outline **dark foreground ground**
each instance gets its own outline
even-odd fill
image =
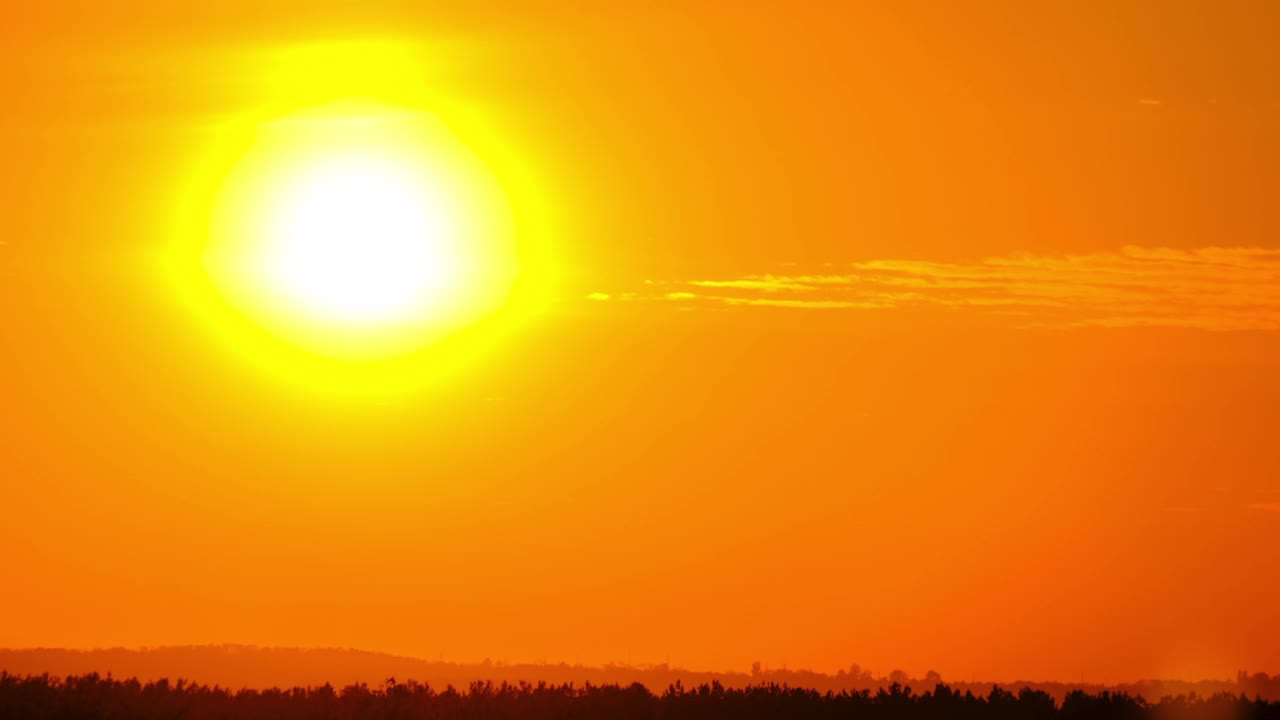
[[[344,720],[348,719],[443,720],[826,720],[1188,720],[1280,720],[1280,703],[1231,695],[1165,697],[1154,702],[1125,694],[1072,692],[1059,704],[1044,692],[1025,688],[1016,694],[995,687],[984,697],[940,685],[921,693],[898,685],[876,691],[831,693],[768,684],[730,690],[717,683],[690,688],[675,685],[656,695],[641,685],[571,686],[476,683],[463,692],[450,687],[440,690],[412,681],[403,684],[390,678],[383,686],[352,685],[341,689],[325,686],[284,690],[234,690],[163,680],[151,683],[88,675],[66,677],[0,675],[0,719],[259,720]]]

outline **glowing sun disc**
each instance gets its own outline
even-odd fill
[[[272,223],[272,241],[263,269],[285,294],[310,311],[337,322],[362,323],[393,319],[421,304],[431,290],[440,290],[445,279],[455,274],[447,246],[453,229],[446,225],[437,197],[408,172],[378,158],[331,158],[309,169],[286,189],[278,212]]]
[[[202,257],[208,276],[227,302],[270,333],[311,353],[346,359],[378,359],[409,353],[478,321],[503,306],[520,271],[512,209],[502,186],[482,161],[434,115],[372,103],[334,103],[291,113],[259,126],[249,146],[224,179],[211,208],[209,242]]]

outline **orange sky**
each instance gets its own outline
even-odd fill
[[[1269,2],[933,3],[887,10],[884,3],[795,3],[784,10],[721,4],[438,3],[227,3],[12,3],[1,10],[0,367],[0,646],[131,646],[217,642],[352,647],[454,659],[670,662],[703,669],[746,669],[753,660],[831,670],[851,664],[960,678],[1045,679],[1232,676],[1237,669],[1280,671],[1275,551],[1280,539],[1280,98],[1274,42],[1280,6]],[[223,118],[273,101],[255,80],[273,53],[310,42],[389,37],[434,57],[419,78],[426,91],[484,111],[504,143],[517,149],[555,217],[556,303],[439,383],[378,402],[339,399],[285,385],[226,352],[153,275],[181,184]]]

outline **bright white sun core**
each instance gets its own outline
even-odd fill
[[[449,223],[437,193],[411,174],[378,158],[358,157],[325,158],[284,189],[276,216],[272,220],[274,240],[264,258],[268,280],[300,306],[321,317],[343,324],[392,321],[417,307],[435,305],[457,271],[449,245],[456,231]]]
[[[278,337],[319,354],[354,359],[387,357],[412,351],[482,319],[504,304],[519,271],[513,215],[503,188],[482,161],[434,115],[381,106],[337,104],[297,112],[260,125],[251,145],[229,172],[214,203],[205,265],[218,290],[246,317]]]

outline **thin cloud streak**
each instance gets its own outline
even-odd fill
[[[696,293],[698,301],[723,305],[807,309],[887,309],[928,306],[1021,316],[1029,326],[1070,327],[1162,327],[1213,330],[1280,330],[1280,250],[1255,247],[1210,247],[1186,250],[1154,247],[1128,246],[1114,252],[1055,256],[1024,254],[995,257],[969,262],[938,262],[914,260],[879,259],[845,265],[842,272],[826,274],[763,274],[661,283],[667,290],[665,297],[689,302]],[[671,292],[672,286],[696,289],[700,292]]]

